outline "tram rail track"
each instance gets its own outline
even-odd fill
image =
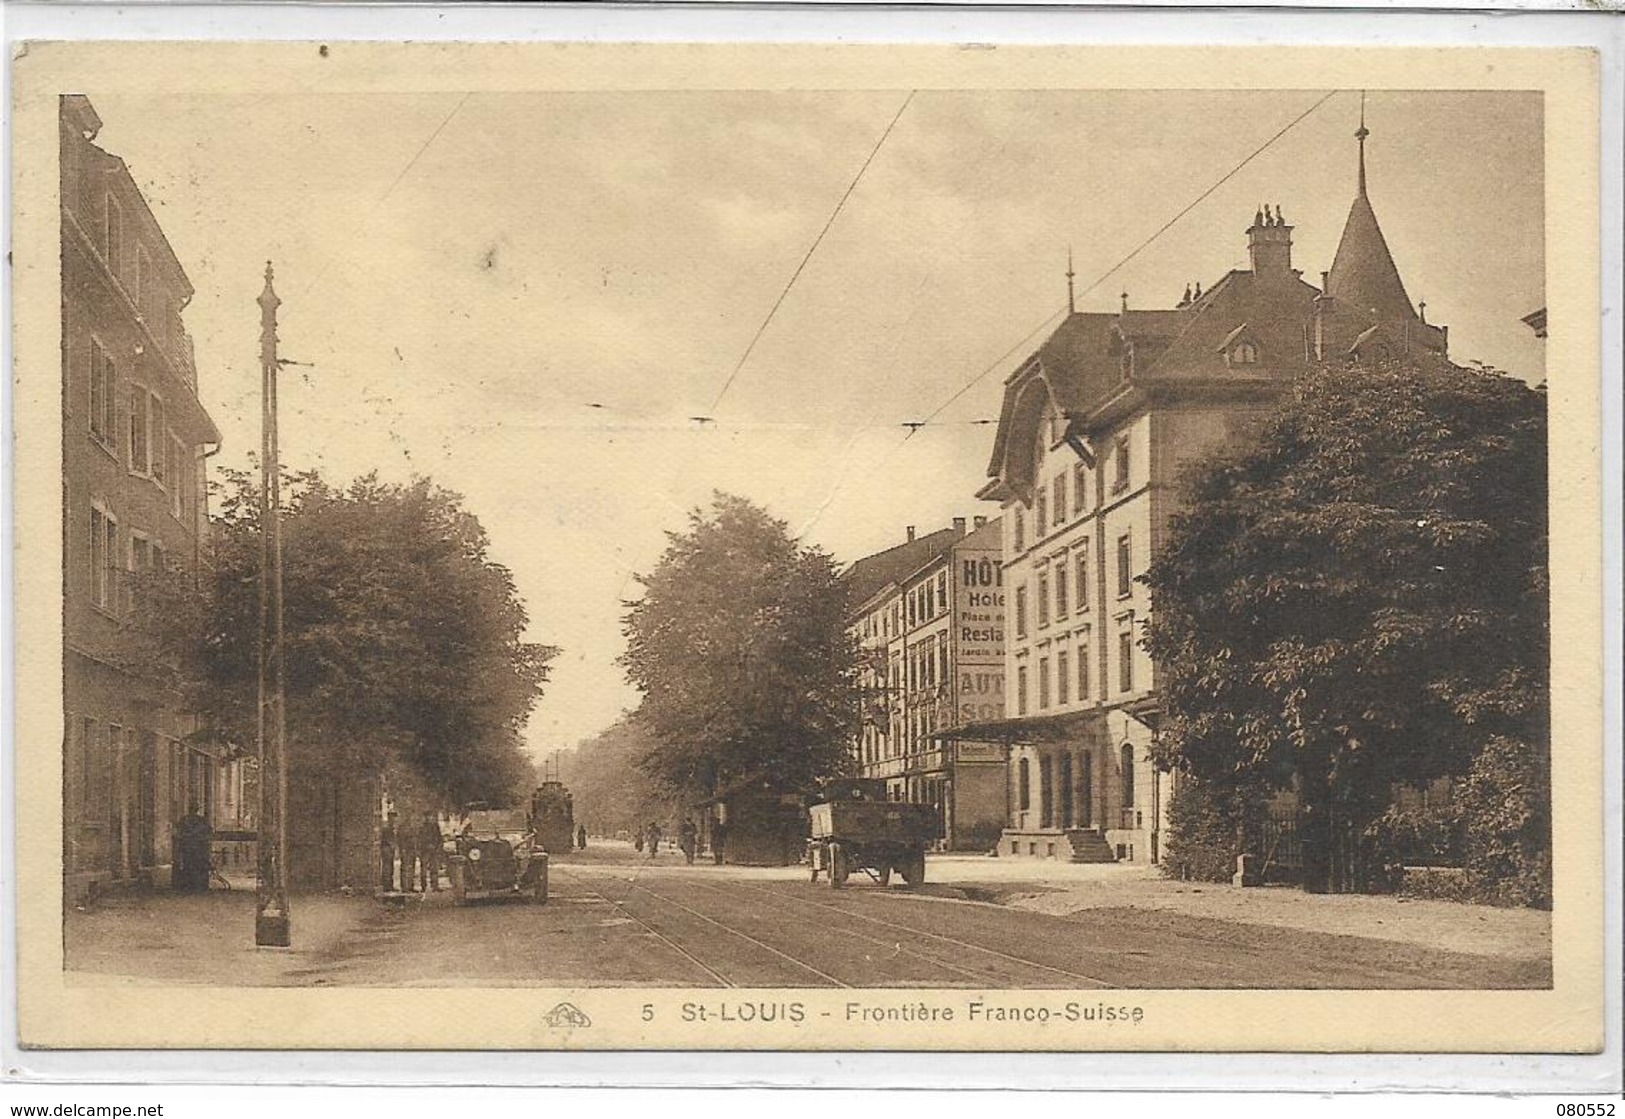
[[[628,910],[623,902],[581,881],[586,876],[564,871],[563,876],[576,881],[579,886],[587,892],[600,898],[625,917],[638,925],[644,930],[688,961],[711,976],[726,988],[736,988],[737,984],[690,952],[675,940],[654,927],[642,918]],[[558,875],[561,871],[554,867],[553,874]]]
[[[851,908],[818,901],[786,890],[780,890],[741,883],[743,889],[779,898],[787,898],[861,920],[990,955],[1021,966],[1087,982],[1094,989],[1114,988],[1118,985],[1098,977],[1029,959],[973,942],[857,912]]]

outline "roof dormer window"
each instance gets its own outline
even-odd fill
[[[1228,334],[1219,348],[1222,353],[1226,366],[1232,368],[1258,365],[1260,359],[1261,351],[1256,339],[1252,336],[1247,323],[1241,323]]]

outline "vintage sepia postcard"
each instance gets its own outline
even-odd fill
[[[1585,50],[311,43],[31,43],[14,62],[18,928],[21,1043],[38,1048],[743,1049],[751,1050],[1596,1052],[1604,1036],[1597,64]]]

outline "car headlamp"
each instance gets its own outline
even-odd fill
[[[474,848],[470,850],[468,857],[472,861],[478,861],[481,857],[481,852],[479,848]]]

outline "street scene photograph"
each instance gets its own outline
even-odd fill
[[[88,85],[59,93],[62,635],[61,960],[69,987],[958,990],[984,1018],[1035,1012],[988,992],[1051,992],[1055,1015],[1138,1022],[1134,990],[1550,991],[1554,985],[1553,712],[1548,387],[1578,374],[1547,365],[1547,125],[1542,92],[1395,88],[1317,89],[735,89],[204,93]],[[695,1010],[796,1025],[801,1003],[757,995]],[[587,1030],[593,1006],[546,998],[546,1027]],[[848,1016],[913,1014],[854,996]],[[348,47],[307,45],[336,66]]]

